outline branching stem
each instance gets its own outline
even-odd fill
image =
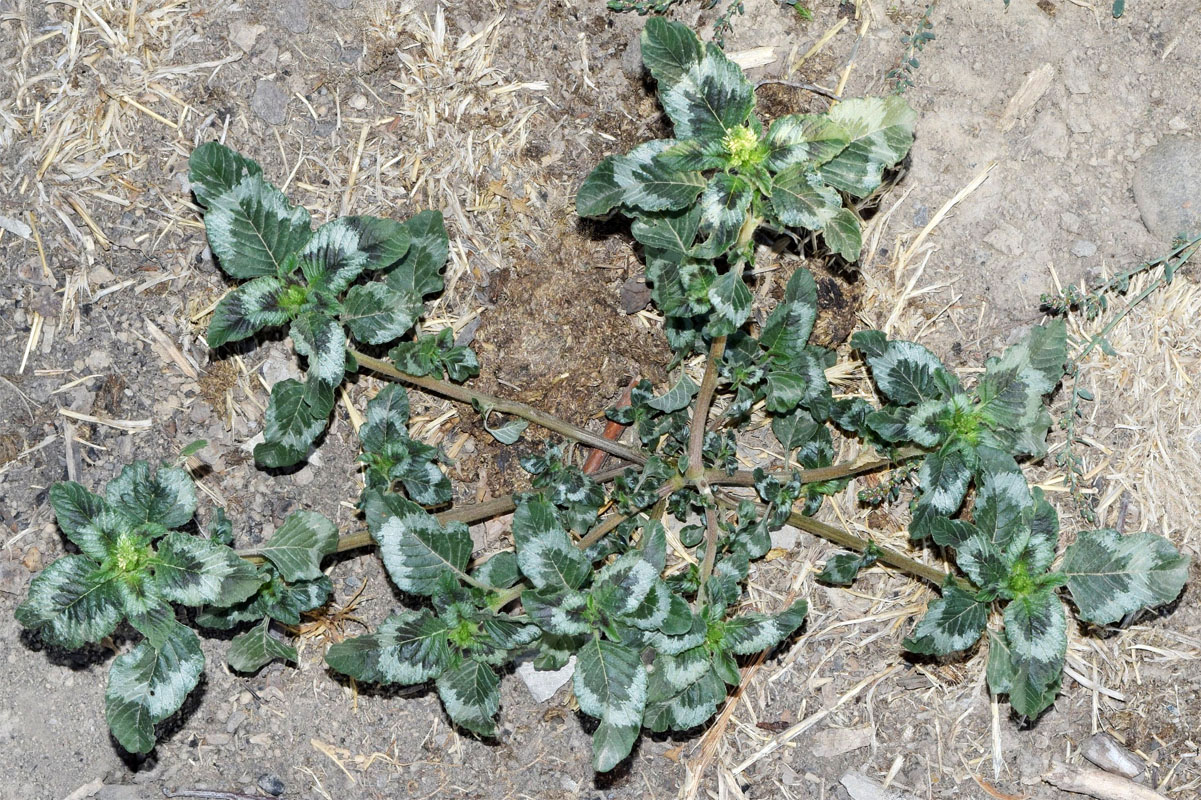
[[[360,365],[387,377],[414,385],[444,397],[472,404],[481,409],[489,409],[521,418],[576,441],[634,463],[643,465],[647,460],[647,454],[609,439],[598,433],[591,432],[520,402],[494,396],[463,386],[428,376],[415,376],[400,371],[387,362],[348,348],[349,352]]]

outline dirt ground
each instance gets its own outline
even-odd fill
[[[759,565],[752,591],[768,610],[794,591],[812,606],[802,638],[761,663],[748,662],[741,693],[708,734],[643,738],[628,763],[608,777],[591,773],[588,735],[567,689],[538,705],[515,676],[503,680],[502,732],[494,743],[463,736],[449,725],[432,691],[354,691],[322,667],[323,638],[302,639],[299,664],[244,677],[227,671],[221,638],[206,638],[207,675],[146,760],[125,757],[105,729],[102,694],[112,651],[51,652],[24,633],[11,615],[35,573],[65,551],[46,498],[49,485],[69,477],[99,488],[132,458],[167,459],[192,440],[206,438],[203,509],[225,505],[243,543],[257,542],[295,508],[312,508],[353,530],[357,441],[342,404],[318,457],[290,475],[257,471],[244,444],[258,432],[269,385],[295,369],[286,341],[266,340],[219,357],[203,344],[205,311],[229,286],[212,262],[185,176],[192,146],[217,137],[251,156],[320,222],[345,211],[400,217],[428,207],[443,209],[453,244],[445,292],[426,323],[472,341],[483,367],[476,385],[592,426],[632,377],[662,381],[670,354],[653,312],[626,313],[639,289],[638,256],[622,226],[579,223],[572,204],[575,187],[599,159],[668,130],[637,58],[642,17],[609,13],[601,0],[448,3],[385,0],[173,1],[0,0],[0,398],[0,662],[0,798],[151,798],[183,787],[250,793],[283,788],[283,797],[655,798],[702,792],[715,797],[848,798],[840,779],[850,770],[917,797],[1069,797],[1041,782],[1053,759],[1073,762],[1088,735],[1107,730],[1149,762],[1149,782],[1171,799],[1201,794],[1201,570],[1171,609],[1103,636],[1072,630],[1064,694],[1032,729],[1021,729],[985,690],[982,657],[927,663],[902,658],[901,642],[932,593],[907,577],[875,568],[851,592],[817,586],[813,573],[832,548],[797,534],[787,555]],[[859,277],[827,289],[838,309],[825,317],[831,340],[844,338],[853,318],[923,342],[967,374],[1038,319],[1041,292],[1122,269],[1167,249],[1143,226],[1130,189],[1137,158],[1164,135],[1201,128],[1201,17],[1187,0],[1137,0],[1119,21],[1097,0],[939,0],[929,12],[934,32],[905,95],[919,115],[913,155],[872,221]],[[1201,370],[1198,287],[1188,270],[1111,334],[1118,356],[1092,356],[1083,372],[1099,401],[1086,412],[1088,490],[1104,524],[1165,534],[1195,561],[1201,553],[1195,498],[1201,497],[1201,410],[1191,385]],[[727,51],[771,56],[751,77],[803,80],[854,95],[887,93],[925,2],[813,0],[811,21],[775,0],[747,0],[726,41]],[[472,410],[413,392],[417,432],[458,455],[451,470],[461,499],[489,497],[522,484],[516,454],[493,445]],[[376,558],[360,554],[332,565],[336,606],[364,590],[353,613],[374,625],[397,603]],[[903,545],[903,506],[868,515],[848,493],[822,515]],[[828,101],[808,91],[773,86],[760,93],[769,114],[819,110]],[[1070,529],[1080,523],[1051,463],[1034,467]],[[686,1],[672,16],[708,34],[717,10]],[[794,268],[795,256],[764,254],[760,267]],[[479,527],[480,544],[504,537],[503,523]],[[805,734],[782,744],[780,731],[812,719]],[[374,385],[365,377],[348,392],[355,405]]]

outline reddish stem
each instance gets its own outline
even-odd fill
[[[595,448],[589,455],[584,464],[583,469],[584,474],[593,474],[603,466],[608,454],[604,451]],[[619,440],[626,426],[621,423],[609,419],[602,434],[605,439],[613,441]],[[632,389],[637,383],[637,379],[633,379],[623,392],[616,405],[618,409],[630,407]]]

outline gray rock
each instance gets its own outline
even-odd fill
[[[265,26],[258,24],[249,24],[239,21],[229,23],[229,39],[245,52],[249,54],[253,49],[258,37],[266,30]]]
[[[1083,240],[1077,240],[1072,246],[1071,253],[1078,258],[1091,258],[1097,251],[1097,245],[1091,241]]]
[[[259,80],[256,84],[255,92],[252,96],[250,103],[252,111],[262,120],[272,125],[281,125],[286,121],[289,95],[274,82],[267,80]]]
[[[558,670],[535,670],[532,661],[526,660],[521,662],[516,669],[516,674],[525,684],[535,702],[540,703],[547,701],[556,693],[558,689],[568,682],[573,676],[576,662],[576,658],[573,654],[565,666]]]
[[[277,775],[271,774],[264,774],[258,778],[257,784],[260,789],[270,795],[278,797],[282,795],[285,790],[285,786],[283,782]]]
[[[278,11],[278,18],[285,28],[295,34],[301,34],[309,31],[309,23],[308,6],[306,0],[285,0],[280,5]]]
[[[1201,139],[1174,135],[1165,137],[1142,156],[1136,165],[1133,183],[1135,200],[1144,224],[1152,234],[1165,241],[1169,241],[1179,234],[1201,232]]]

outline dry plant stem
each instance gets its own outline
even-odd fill
[[[577,547],[582,550],[586,550],[633,515],[631,514],[618,513],[611,516],[591,529],[588,533],[577,542]],[[675,476],[664,484],[657,492],[655,502],[660,502],[685,485],[685,480],[680,476]],[[641,512],[641,507],[632,513]]]
[[[1151,788],[1139,784],[1123,776],[1092,768],[1076,766],[1055,762],[1049,772],[1042,777],[1044,781],[1062,790],[1091,796],[1100,800],[1165,800],[1165,796]]]
[[[807,82],[778,79],[766,79],[757,83],[755,87],[757,89],[765,85],[779,85],[791,88],[801,89],[824,96],[835,101],[839,101],[843,99],[841,95],[832,90],[824,88],[819,85]]]
[[[698,576],[699,586],[697,601],[698,606],[704,606],[706,602],[706,590],[707,582],[711,575],[715,564],[718,534],[719,530],[717,517],[715,508],[708,504],[705,508],[706,529],[705,552]]]
[[[361,353],[349,347],[349,352],[360,365],[380,374],[427,390],[441,396],[516,416],[581,443],[637,464],[646,464],[647,456],[639,450],[623,445],[519,402],[493,396],[472,389],[435,378],[410,375],[400,371],[387,362]]]
[[[835,544],[860,553],[865,551],[870,542],[845,530],[826,524],[797,512],[793,512],[788,519],[788,523],[799,529],[821,537]],[[886,546],[876,543],[879,561],[908,574],[923,579],[937,587],[941,587],[949,575],[933,566],[924,564]],[[739,502],[739,498],[721,492],[717,497],[718,502],[731,508],[736,508]],[[755,503],[762,513],[766,510],[763,504]]]

